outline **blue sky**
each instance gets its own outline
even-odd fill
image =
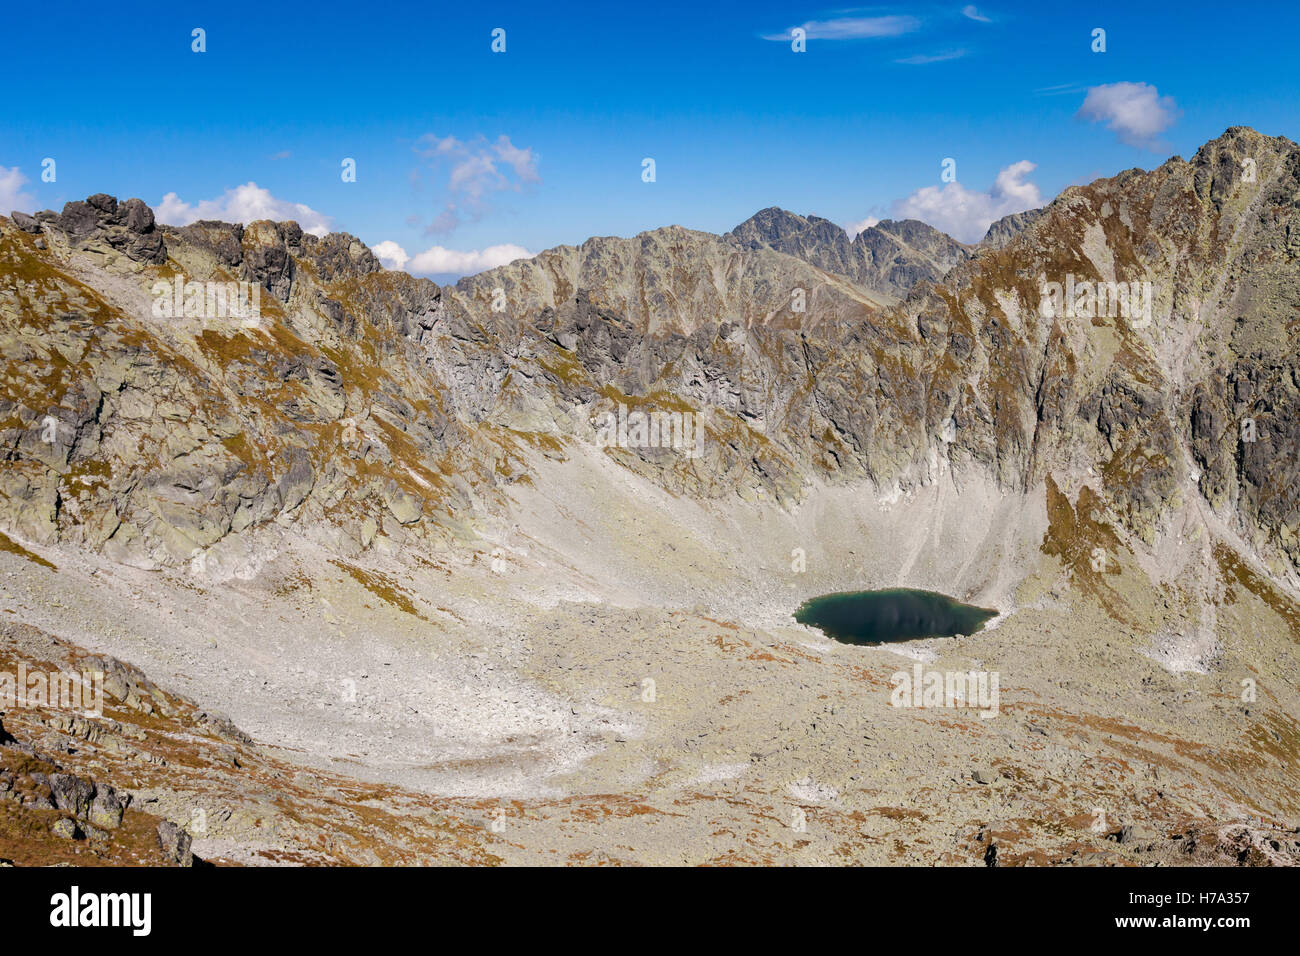
[[[899,4],[856,8],[793,2],[593,4],[549,3],[320,3],[11,4],[4,16],[9,88],[0,117],[0,206],[49,209],[98,191],[141,197],[157,210],[170,193],[171,221],[216,210],[228,217],[265,210],[403,249],[411,271],[474,271],[511,246],[531,250],[673,224],[721,232],[771,204],[844,224],[910,213],[970,238],[988,216],[1130,166],[1153,167],[1174,153],[1186,156],[1233,124],[1297,138],[1299,8],[1290,4],[1259,6],[1183,2],[1165,11],[1136,2]],[[792,52],[790,29],[807,29],[807,52]],[[342,159],[356,159],[356,182],[341,181]],[[191,51],[195,27],[206,30],[206,53]],[[506,52],[493,54],[491,32],[506,30]],[[940,180],[945,158],[955,159],[956,183]],[[1106,52],[1092,52],[1094,28],[1106,30]],[[40,179],[46,157],[56,160],[56,181]],[[655,159],[655,182],[641,180],[645,157]]]

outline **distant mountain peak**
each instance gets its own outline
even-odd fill
[[[893,300],[903,299],[917,282],[939,280],[955,265],[969,257],[967,247],[941,231],[918,220],[883,220],[851,237],[842,227],[822,217],[798,214],[776,207],[767,207],[736,227],[727,236],[749,248],[764,246],[800,259],[819,268],[845,277],[874,294]]]

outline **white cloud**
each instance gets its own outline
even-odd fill
[[[1157,88],[1145,83],[1120,82],[1090,87],[1077,116],[1095,122],[1105,122],[1123,143],[1140,148],[1157,149],[1156,137],[1175,123],[1181,113],[1172,97],[1159,95]]]
[[[446,274],[469,275],[522,259],[532,258],[535,254],[518,245],[510,244],[500,244],[487,247],[482,250],[459,251],[436,246],[416,255],[411,261],[409,271],[419,274]]]
[[[386,240],[373,247],[373,252],[387,268],[402,270],[418,275],[470,275],[520,259],[532,258],[535,254],[520,246],[512,244],[498,244],[479,250],[460,251],[440,246],[434,246],[412,257],[397,243],[391,240]]]
[[[807,39],[821,39],[828,40],[872,38],[897,36],[914,31],[920,27],[920,21],[916,17],[895,15],[876,17],[847,17],[818,21],[809,21],[802,24]],[[788,30],[783,33],[764,35],[765,40],[790,42],[792,33]]]
[[[304,204],[278,199],[269,192],[251,182],[228,190],[220,198],[200,201],[193,205],[182,201],[175,192],[167,193],[155,209],[156,217],[160,222],[172,225],[185,225],[204,219],[243,223],[266,219],[275,221],[296,220],[306,233],[322,237],[331,231],[332,219]]]
[[[402,270],[410,258],[404,249],[393,240],[385,240],[374,246],[372,251],[387,269]]]
[[[966,5],[962,10],[962,14],[966,17],[972,20],[983,23],[992,23],[991,19],[979,11],[975,5]]]
[[[862,220],[845,224],[844,228],[850,239],[854,239],[861,232],[878,224],[880,220],[879,217],[869,216]]]
[[[991,189],[985,192],[967,189],[958,182],[947,183],[942,187],[931,186],[920,189],[907,198],[893,203],[894,218],[912,218],[921,220],[964,242],[975,242],[982,238],[991,223],[1006,215],[1038,207],[1044,204],[1039,188],[1025,178],[1036,168],[1036,164],[1024,159],[1000,170]]]
[[[450,164],[446,187],[450,198],[426,230],[426,234],[451,232],[462,222],[462,209],[473,218],[480,218],[490,207],[488,197],[494,193],[506,191],[521,192],[525,184],[541,182],[537,168],[540,157],[530,148],[517,148],[505,134],[490,142],[482,135],[468,143],[451,136],[441,137],[426,133],[419,141],[416,152],[435,165]]]
[[[0,166],[0,215],[8,215],[11,211],[32,212],[36,209],[36,199],[31,195],[22,191],[22,187],[29,182],[17,166],[10,168]]]
[[[924,65],[956,59],[966,55],[966,50],[960,49],[934,54],[920,54],[895,60],[897,63],[909,65]]]

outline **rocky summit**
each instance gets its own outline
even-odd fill
[[[0,861],[131,864],[268,863],[1295,864],[1300,846],[1300,147],[1237,126],[1185,158],[1068,188],[1045,208],[1003,218],[971,246],[915,220],[882,221],[851,238],[828,220],[767,208],[722,236],[674,226],[549,250],[444,286],[384,266],[355,236],[308,234],[295,222],[163,224],[143,201],[100,195],[0,225]],[[840,644],[792,617],[803,601],[829,592],[925,588],[997,613],[974,634],[879,645]],[[98,673],[103,706],[62,707],[15,678],[22,674]],[[940,691],[984,674],[979,703]]]

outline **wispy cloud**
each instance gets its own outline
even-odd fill
[[[964,49],[955,50],[932,54],[919,54],[895,60],[896,63],[910,65],[925,65],[957,59],[965,56],[968,51]]]
[[[982,238],[992,223],[1006,215],[1039,207],[1044,203],[1038,186],[1026,178],[1037,167],[1032,161],[1022,160],[1001,169],[989,191],[969,190],[957,182],[950,182],[941,187],[925,187],[893,205],[893,217],[919,219],[964,242],[975,242]]]
[[[420,137],[415,151],[434,168],[448,168],[446,190],[449,197],[440,212],[426,228],[426,234],[451,232],[467,218],[478,219],[490,209],[489,195],[504,191],[521,191],[525,185],[540,182],[537,168],[540,158],[531,148],[517,148],[505,134],[490,142],[482,135],[467,143],[453,136],[439,137],[431,133]],[[411,178],[418,189],[419,175],[417,170]]]
[[[891,15],[872,17],[842,17],[824,20],[811,20],[799,25],[805,32],[806,38],[810,40],[848,40],[899,36],[920,29],[921,21],[915,17],[906,15]],[[764,40],[789,42],[793,27],[784,32],[764,35]]]
[[[1038,88],[1032,91],[1036,95],[1052,96],[1066,94],[1081,92],[1085,89],[1081,84],[1075,82]]]
[[[1120,82],[1090,87],[1086,97],[1076,116],[1094,122],[1104,122],[1116,135],[1121,142],[1139,148],[1159,151],[1162,147],[1158,140],[1159,135],[1174,124],[1182,113],[1171,96],[1160,96],[1157,87],[1145,83]]]
[[[243,223],[266,219],[275,221],[296,220],[306,233],[322,237],[332,230],[332,219],[306,205],[277,198],[251,181],[246,184],[230,189],[216,199],[202,200],[195,204],[183,202],[175,191],[167,193],[155,209],[158,221],[172,225],[187,225],[199,220],[207,219]]]
[[[966,5],[961,11],[964,16],[971,20],[983,23],[992,23],[991,19],[980,11],[974,4]]]

